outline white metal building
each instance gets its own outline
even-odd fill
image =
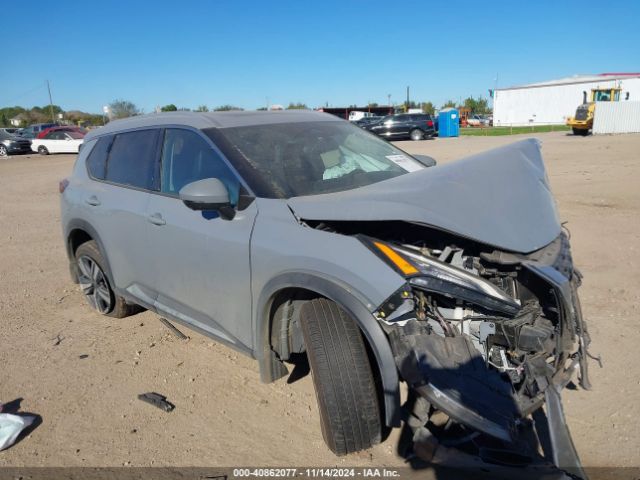
[[[576,107],[583,102],[583,92],[587,92],[587,99],[590,100],[591,89],[613,87],[621,87],[620,101],[640,101],[640,73],[613,73],[608,74],[574,76],[562,79],[507,88],[496,89],[494,93],[494,106],[493,117],[495,126],[518,126],[536,124],[564,124],[567,118],[575,115]]]

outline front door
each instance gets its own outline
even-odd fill
[[[227,186],[233,203],[237,205],[240,183],[221,156],[199,132],[186,129],[166,129],[163,140],[161,193],[151,195],[147,210],[147,236],[152,262],[150,267],[154,277],[154,288],[157,294],[156,306],[159,311],[240,347],[252,348],[251,308],[249,242],[257,210],[256,202],[237,212],[233,220],[225,220],[216,213],[190,210],[178,197],[179,190],[188,183],[207,178],[218,178]]]

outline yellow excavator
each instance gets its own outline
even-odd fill
[[[586,92],[583,92],[583,103],[577,107],[575,117],[571,117],[567,119],[567,125],[572,128],[574,135],[579,135],[586,136],[593,127],[594,114],[596,102],[608,102],[619,101],[621,88],[613,87],[602,89],[591,89],[591,101],[587,103]]]

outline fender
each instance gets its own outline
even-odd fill
[[[277,292],[287,288],[301,288],[313,291],[335,302],[355,320],[366,338],[375,356],[382,383],[386,426],[399,428],[401,415],[399,384],[399,377],[389,342],[378,322],[364,304],[345,288],[331,280],[307,273],[297,272],[290,272],[278,276],[268,281],[261,293],[255,311],[256,341],[255,356],[259,363],[261,380],[267,384],[286,374],[283,366],[270,348],[270,311],[272,302]]]

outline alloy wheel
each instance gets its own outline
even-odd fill
[[[8,153],[6,148],[5,146],[0,144],[0,157],[8,156],[7,155]]]
[[[108,283],[106,276],[100,267],[92,258],[84,255],[78,258],[79,278],[79,283],[82,291],[90,305],[102,314],[108,313],[113,307],[114,298]]]

